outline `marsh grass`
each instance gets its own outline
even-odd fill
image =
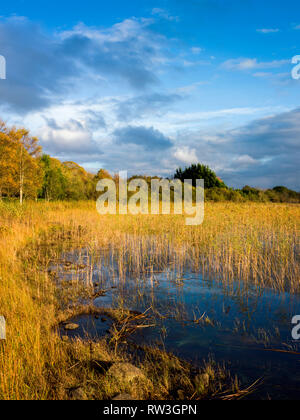
[[[99,250],[109,250],[111,265],[111,275],[121,282],[125,282],[129,272],[141,276],[152,274],[155,288],[155,274],[170,268],[170,273],[176,269],[177,278],[169,278],[181,287],[181,274],[187,265],[194,271],[202,273],[213,281],[220,281],[230,288],[234,281],[242,283],[246,294],[249,287],[260,289],[270,288],[278,292],[300,293],[299,256],[299,206],[290,204],[262,204],[206,203],[205,223],[198,227],[186,227],[184,216],[98,216],[93,202],[61,203],[27,203],[22,207],[15,203],[0,203],[0,311],[7,319],[7,341],[0,343],[0,399],[64,399],[71,398],[70,390],[83,385],[88,398],[111,398],[125,387],[109,382],[104,374],[90,368],[90,362],[95,359],[108,363],[129,358],[119,350],[113,349],[105,342],[98,343],[91,356],[89,344],[80,341],[73,343],[63,342],[57,332],[57,324],[81,296],[82,290],[76,271],[85,270],[87,274],[99,256]],[[222,382],[229,384],[229,395],[235,395],[239,392],[234,380],[228,381],[220,374],[216,375],[217,382],[209,378],[209,386],[203,386],[191,378],[189,368],[185,371],[178,359],[159,350],[148,350],[148,358],[142,361],[142,368],[146,371],[152,386],[148,385],[136,398],[179,398],[183,396],[190,398],[210,397],[225,391]],[[83,247],[87,248],[90,259],[85,268],[72,267],[75,271],[72,287],[63,300],[58,291],[55,275],[47,270],[54,261],[58,262],[64,252]],[[178,364],[178,375],[172,375],[174,365]],[[89,282],[86,286],[91,287],[91,273]],[[213,371],[219,370],[211,363]]]

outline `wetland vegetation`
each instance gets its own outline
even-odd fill
[[[26,203],[22,206],[12,202],[0,202],[0,275],[1,281],[0,308],[7,321],[7,341],[0,343],[0,399],[110,399],[125,393],[137,399],[227,399],[247,397],[284,398],[296,396],[299,388],[299,345],[291,340],[291,317],[300,311],[299,285],[299,206],[295,204],[253,203],[206,203],[204,224],[197,227],[186,226],[182,215],[100,216],[96,211],[94,202],[80,202]],[[116,364],[129,363],[141,370],[130,382],[126,376],[114,377],[110,368]]]

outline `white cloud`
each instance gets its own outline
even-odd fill
[[[270,29],[265,28],[263,29],[257,29],[257,32],[265,34],[276,33],[280,32],[281,31],[277,28],[268,28]]]
[[[159,72],[166,62],[165,56],[170,42],[162,35],[151,30],[149,26],[153,23],[153,19],[133,18],[127,19],[108,28],[89,27],[83,24],[78,25],[71,30],[53,33],[45,32],[41,26],[25,18],[3,18],[0,23],[1,54],[6,58],[9,69],[9,74],[6,81],[0,85],[1,110],[22,114],[38,110],[46,109],[52,105],[60,103],[67,98],[76,96],[80,99],[88,91],[95,93],[96,89],[103,91],[103,87],[114,89],[118,82],[122,90],[134,88],[140,92],[159,83]]]
[[[238,156],[235,160],[236,162],[242,165],[252,165],[257,163],[257,160],[246,154],[247,155],[242,155]]]
[[[82,122],[73,119],[66,121],[61,125],[54,119],[47,119],[47,125],[40,128],[40,137],[43,146],[49,151],[59,155],[66,154],[95,153],[99,152],[99,148],[93,140],[92,134]]]
[[[266,111],[270,108],[265,108],[261,107],[261,108],[242,107],[240,108],[232,108],[216,110],[199,112],[173,113],[168,113],[167,116],[172,124],[179,125],[185,125],[189,124],[193,122],[199,122],[204,120],[208,120],[228,117],[235,116],[252,115]]]
[[[225,61],[222,65],[223,68],[227,70],[242,70],[267,69],[278,68],[286,64],[290,64],[290,60],[276,60],[268,62],[260,62],[255,58],[240,58],[236,59],[232,59]]]
[[[179,42],[167,38],[153,31],[151,25],[156,19],[141,19],[131,18],[107,28],[88,27],[82,24],[69,31],[55,34],[44,33],[42,28],[25,20],[6,21],[0,22],[0,36],[11,65],[10,79],[1,86],[0,95],[4,103],[10,104],[16,118],[40,137],[45,152],[64,159],[97,166],[101,165],[113,171],[128,167],[134,172],[170,175],[181,164],[190,164],[198,161],[210,165],[229,185],[258,184],[259,178],[271,186],[280,181],[293,187],[299,185],[299,163],[300,111],[274,116],[275,107],[241,107],[228,95],[229,107],[219,110],[203,95],[187,95],[206,82],[193,82],[210,77],[193,66],[205,63],[196,59],[201,50],[198,46],[182,48]],[[226,61],[223,65],[224,69],[250,71],[256,77],[284,77],[283,73],[276,75],[266,70],[280,67],[291,60],[261,61],[257,58],[239,58]],[[171,21],[178,20],[162,9],[154,9],[153,14]],[[9,49],[10,42],[17,46],[12,54]],[[274,115],[268,119],[261,119],[266,113]],[[260,120],[248,122],[259,116]]]
[[[199,86],[207,85],[210,83],[206,81],[202,81],[200,82],[196,82],[190,85],[180,87],[176,89],[177,92],[187,94],[192,92],[196,90]]]
[[[272,73],[268,72],[257,72],[253,74],[253,76],[259,78],[263,78],[272,77]]]
[[[192,47],[191,50],[192,53],[196,55],[197,55],[204,51],[203,48],[197,47]]]
[[[152,11],[152,15],[156,15],[166,20],[170,21],[174,21],[178,22],[179,21],[179,17],[178,16],[174,16],[170,15],[168,11],[164,9],[160,8],[153,8]]]
[[[195,149],[190,149],[189,147],[185,146],[176,148],[174,153],[174,157],[180,161],[186,164],[197,163],[199,160]]]

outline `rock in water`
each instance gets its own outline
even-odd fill
[[[70,331],[75,330],[79,328],[79,325],[78,324],[70,323],[71,324],[66,324],[64,327],[65,330]]]

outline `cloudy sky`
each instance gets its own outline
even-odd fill
[[[292,57],[300,54],[300,3],[295,0],[136,0],[114,0],[56,1],[11,0],[0,6],[0,54],[7,59],[7,79],[0,81],[0,117],[10,124],[24,125],[39,137],[45,152],[62,160],[74,160],[92,172],[102,167],[111,171],[126,170],[130,173],[171,175],[178,166],[185,166],[198,161],[210,165],[230,186],[240,187],[246,184],[263,188],[284,185],[300,191],[300,80],[292,79]]]

